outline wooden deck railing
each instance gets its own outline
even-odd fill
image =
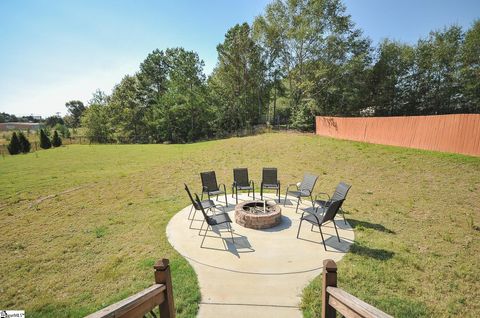
[[[174,305],[172,283],[168,258],[157,261],[154,267],[155,284],[138,293],[116,303],[89,315],[85,318],[115,318],[119,317],[126,318],[140,318],[147,314],[152,312],[158,305],[161,318],[175,318],[175,309]]]
[[[358,318],[362,317],[369,318],[386,318],[391,316],[337,287],[337,265],[333,260],[328,259],[323,261],[323,276],[322,299],[322,318],[335,318],[337,310],[342,315],[347,318],[353,317]]]

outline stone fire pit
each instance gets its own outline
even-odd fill
[[[240,225],[247,228],[256,229],[264,229],[273,227],[281,223],[281,207],[274,202],[262,201],[256,200],[258,201],[247,201],[236,205],[235,210],[235,222]]]

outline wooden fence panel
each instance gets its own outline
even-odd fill
[[[456,153],[480,156],[480,114],[454,114],[450,115],[415,116],[393,117],[361,117],[353,118],[316,116],[316,134],[336,138],[365,142],[398,146],[421,149]]]

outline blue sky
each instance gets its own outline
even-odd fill
[[[77,99],[87,102],[98,87],[108,93],[125,74],[134,74],[147,54],[156,48],[162,49],[180,46],[196,51],[205,62],[207,75],[216,64],[216,45],[221,42],[228,28],[237,23],[250,22],[262,12],[269,0],[203,0],[152,1],[146,0],[0,0],[0,111],[21,115],[36,114],[47,116],[58,112],[66,114],[65,101]],[[480,1],[463,0],[416,0],[344,0],[354,22],[376,43],[386,37],[397,40],[412,43],[425,36],[432,30],[456,23],[467,29],[475,19],[480,17]]]

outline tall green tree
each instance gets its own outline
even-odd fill
[[[162,101],[164,114],[164,124],[160,126],[166,134],[163,138],[176,142],[182,142],[193,141],[210,134],[211,128],[208,122],[211,115],[211,111],[206,103],[206,95],[205,76],[203,72],[204,63],[199,57],[197,53],[180,48],[167,49],[165,55],[167,59],[169,67],[167,91]]]
[[[141,63],[138,77],[140,85],[139,87],[141,91],[142,101],[146,107],[157,105],[160,98],[167,91],[167,84],[169,67],[167,59],[165,56],[165,52],[157,49],[156,49],[148,55],[145,60]]]
[[[370,74],[369,81],[371,96],[369,103],[370,107],[374,107],[375,115],[379,116],[392,115],[404,115],[414,113],[417,105],[413,96],[414,84],[415,49],[411,46],[397,42],[393,42],[385,39],[378,47],[378,55],[377,60]]]
[[[268,97],[265,89],[266,85],[265,76],[265,64],[261,57],[261,52],[259,47],[252,38],[251,27],[246,23],[240,25],[238,24],[227,31],[224,42],[217,46],[218,58],[218,64],[213,73],[209,79],[209,86],[213,103],[218,110],[217,115],[216,128],[222,132],[230,132],[256,124],[260,121],[261,116],[264,112]]]
[[[82,102],[77,100],[68,101],[65,105],[71,117],[71,123],[70,123],[74,128],[78,127],[80,123],[80,119],[83,113],[86,109],[86,108]]]
[[[126,75],[122,80],[113,90],[108,106],[111,114],[110,121],[111,125],[115,132],[115,136],[123,142],[144,142],[147,136],[146,125],[144,118],[144,114],[147,107],[142,101],[141,96],[138,77],[135,74],[134,76]]]
[[[366,85],[367,68],[370,62],[370,41],[362,36],[361,30],[355,28],[343,4],[338,0],[275,0],[267,6],[265,14],[257,18],[255,22],[263,36],[259,36],[276,55],[275,61],[279,61],[281,70],[285,75],[292,116],[291,120],[295,127],[302,129],[313,129],[314,114],[327,114],[348,115],[358,113],[363,106],[368,95]]]
[[[468,112],[480,113],[480,19],[476,19],[471,28],[465,33],[464,44],[461,51],[462,66],[460,70],[461,83],[462,87],[462,93],[465,101],[463,107],[463,111]]]
[[[96,104],[91,104],[88,108],[84,113],[81,119],[81,124],[86,130],[86,135],[90,142],[106,143],[111,141],[113,136],[110,120],[110,115],[107,106]]]

